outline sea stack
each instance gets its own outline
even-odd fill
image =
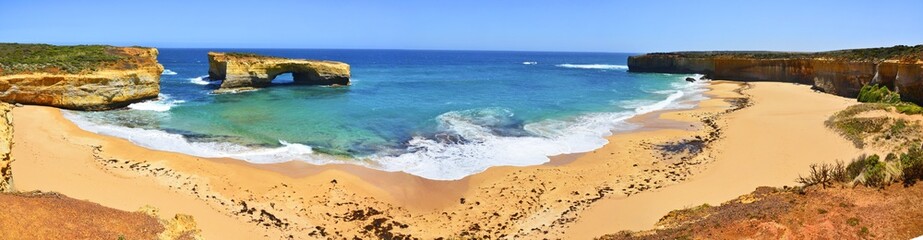
[[[19,44],[1,43],[0,48],[0,101],[12,103],[32,104],[79,110],[105,110],[127,106],[129,104],[157,97],[160,90],[160,76],[164,69],[157,61],[158,50],[154,48],[136,47],[118,47],[99,45],[59,46],[43,44]]]
[[[221,80],[221,86],[215,93],[224,93],[250,90],[268,86],[276,76],[286,73],[291,73],[296,84],[341,86],[350,84],[350,66],[343,62],[300,59],[293,59],[259,55],[247,53],[227,53],[209,52],[209,79],[214,80]]]

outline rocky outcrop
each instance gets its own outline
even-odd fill
[[[0,67],[0,101],[16,103],[40,105],[79,110],[104,110],[123,107],[135,102],[157,97],[160,89],[160,76],[164,69],[157,61],[158,49],[135,47],[106,47],[105,52],[113,58],[82,70],[72,71],[64,71],[54,65],[59,62],[46,63],[28,63],[37,66],[28,71],[14,71]],[[80,56],[63,55],[67,60],[77,62],[86,61]],[[53,46],[57,48],[66,48],[68,47]],[[14,65],[21,66],[26,64]]]
[[[268,86],[276,76],[286,73],[291,73],[295,83],[313,85],[350,85],[350,65],[341,62],[282,58],[239,53],[225,53],[209,52],[209,79],[214,80],[222,80],[220,87],[216,92],[232,92],[257,88]]]
[[[0,192],[13,192],[12,181],[12,169],[11,165],[13,161],[11,155],[13,130],[12,125],[12,120],[11,105],[0,102]]]
[[[704,54],[659,53],[628,57],[629,72],[688,73],[701,73],[712,79],[728,79],[746,81],[775,81],[799,83],[812,85],[825,92],[846,97],[856,97],[862,86],[872,83],[882,84],[899,92],[904,100],[921,104],[923,101],[923,61],[894,60],[856,60],[816,57],[766,58],[743,54],[736,56],[732,54],[710,55]]]

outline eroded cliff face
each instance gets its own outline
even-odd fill
[[[923,62],[912,62],[893,60],[876,62],[868,61],[855,61],[820,58],[796,58],[764,59],[722,56],[708,57],[687,57],[677,54],[650,54],[628,57],[629,72],[683,73],[701,73],[712,79],[728,79],[746,81],[776,81],[809,84],[828,93],[846,97],[856,97],[862,86],[872,83],[882,84],[896,90],[907,101],[923,104]]]
[[[215,92],[231,92],[268,86],[277,75],[291,72],[295,83],[314,85],[350,85],[350,68],[348,64],[342,62],[295,59],[261,56],[249,54],[230,54],[209,52],[209,76],[211,80],[222,80],[221,87]]]
[[[12,160],[11,153],[13,132],[12,121],[11,105],[0,102],[0,192],[13,192],[12,183],[12,171],[11,166]]]
[[[70,73],[52,70],[46,71],[36,71],[24,73],[6,73],[0,70],[0,101],[15,103],[41,105],[80,110],[104,110],[123,107],[135,102],[157,97],[160,89],[160,76],[164,69],[156,60],[158,53],[157,49],[134,47],[119,48],[113,47],[112,51],[122,57],[119,61],[77,73]]]

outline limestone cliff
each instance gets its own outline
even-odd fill
[[[923,63],[920,56],[923,45],[913,47],[899,46],[906,50],[897,51],[890,48],[846,50],[816,53],[743,52],[683,52],[650,54],[628,57],[629,72],[692,73],[701,73],[712,79],[727,79],[747,81],[774,81],[791,82],[811,85],[828,93],[848,97],[856,97],[862,86],[871,83],[882,84],[900,93],[904,100],[923,104]],[[864,53],[871,57],[862,57]]]
[[[135,102],[157,97],[160,89],[159,82],[163,68],[156,60],[158,49],[137,47],[88,46],[58,46],[31,44],[0,44],[0,101],[15,103],[42,105],[81,110],[103,110],[123,107]]]
[[[12,185],[12,171],[11,167],[12,159],[11,155],[13,130],[12,125],[12,120],[11,105],[0,102],[0,192],[10,192],[13,190]]]
[[[263,56],[253,54],[209,52],[209,79],[214,80],[222,80],[220,87],[216,92],[231,92],[268,86],[273,79],[280,74],[291,73],[295,83],[315,85],[350,85],[350,65],[341,62],[283,58]]]

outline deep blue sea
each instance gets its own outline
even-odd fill
[[[67,117],[88,131],[125,138],[145,147],[207,157],[229,157],[259,163],[269,163],[296,160],[318,163],[353,163],[389,171],[402,171],[432,179],[457,179],[499,165],[525,166],[545,163],[552,155],[591,151],[604,145],[610,132],[635,128],[623,121],[636,114],[667,108],[690,107],[690,100],[700,99],[704,85],[684,82],[685,75],[628,73],[625,64],[629,54],[611,53],[508,52],[484,51],[217,49],[160,49],[159,61],[166,69],[161,79],[160,99],[134,104],[125,109],[101,112],[66,112]],[[207,80],[207,51],[251,52],[274,56],[342,61],[351,65],[352,86],[340,87],[292,85],[291,74],[279,76],[270,87],[255,91],[232,94],[210,94],[219,84]]]

